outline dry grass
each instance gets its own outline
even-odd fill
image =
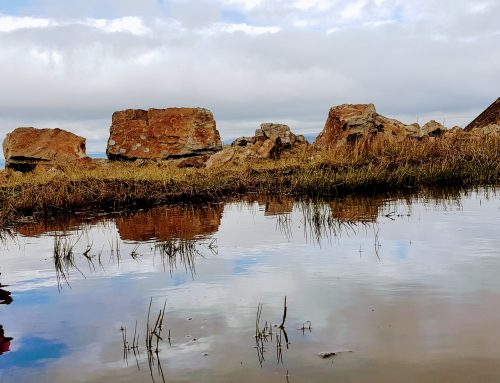
[[[447,186],[473,186],[496,184],[500,181],[500,138],[457,140],[449,139],[393,141],[365,141],[328,151],[316,151],[312,148],[286,156],[277,161],[261,160],[246,163],[241,166],[229,166],[219,169],[181,169],[169,164],[106,163],[90,168],[65,168],[63,172],[36,173],[23,175],[4,172],[0,182],[0,225],[6,225],[21,216],[37,214],[47,215],[78,210],[116,210],[170,203],[210,201],[252,193],[290,195],[300,197],[338,196],[353,193],[412,189],[428,185]]]

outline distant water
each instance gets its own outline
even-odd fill
[[[104,152],[90,152],[86,154],[92,158],[107,158],[106,153]],[[5,168],[5,162],[4,158],[0,158],[0,168]]]

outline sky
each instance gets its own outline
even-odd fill
[[[410,123],[434,119],[448,126],[465,126],[500,95],[500,0],[353,0],[70,0],[0,0],[0,133],[1,137],[18,126],[65,129],[86,137],[88,151],[104,152],[113,112],[129,108],[204,107],[213,111],[222,140],[250,134],[263,122],[281,122],[289,124],[293,132],[309,134],[322,131],[330,106],[346,103],[375,103],[378,113]]]

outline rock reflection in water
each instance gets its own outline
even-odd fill
[[[15,230],[17,233],[27,237],[37,237],[48,233],[61,232],[67,232],[81,228],[85,226],[103,222],[108,215],[85,216],[77,215],[72,216],[62,217],[54,220],[49,220],[39,221],[24,225],[17,226]]]
[[[351,197],[332,201],[329,205],[332,213],[332,216],[340,221],[347,222],[376,222],[381,209],[387,201],[387,200],[381,198]]]
[[[2,325],[0,325],[0,355],[1,355],[11,350],[10,349],[11,341],[14,339],[11,337],[6,337],[4,333],[4,330]]]
[[[163,241],[175,238],[180,239],[192,239],[208,236],[218,231],[221,220],[224,207],[221,203],[215,205],[193,206],[194,205],[163,207],[157,207],[145,212],[136,213],[128,216],[120,217],[116,219],[116,225],[121,239],[131,241],[145,241],[152,240]]]
[[[11,337],[6,337],[4,333],[4,330],[2,325],[0,325],[0,355],[9,351],[10,351],[10,347],[11,341],[14,339]],[[4,290],[5,285],[0,284],[0,304],[4,304],[8,305],[12,303],[13,299],[10,292],[6,290]]]
[[[285,214],[293,212],[294,201],[291,197],[275,196],[268,196],[256,195],[254,196],[250,196],[245,198],[245,202],[250,203],[256,203],[264,208],[264,216],[272,216]]]

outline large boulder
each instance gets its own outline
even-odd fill
[[[25,172],[30,171],[38,167],[50,167],[61,164],[73,163],[88,158],[86,154],[86,139],[61,129],[38,129],[31,127],[21,127],[16,129],[7,135],[3,143],[3,150],[7,168]]]
[[[313,145],[320,148],[327,148],[335,146],[340,142],[354,142],[363,137],[367,137],[377,133],[376,120],[377,113],[373,104],[344,104],[331,108],[323,131],[319,134]]]
[[[284,124],[268,123],[263,123],[255,132],[254,137],[241,137],[235,140],[232,144],[233,147],[245,147],[250,157],[254,156],[255,157],[265,159],[269,158],[274,159],[279,158],[282,152],[307,143],[302,135],[297,135],[293,134],[288,126]]]
[[[485,126],[481,128],[475,128],[467,132],[470,137],[477,138],[500,138],[500,123],[498,124],[492,124]]]
[[[200,155],[212,154],[222,149],[222,145],[219,133],[216,128],[216,123],[212,114],[209,110],[201,108],[169,108],[165,109],[154,109],[144,110],[132,109],[116,112],[112,115],[112,124],[106,152],[110,160],[165,159],[188,157]]]
[[[421,134],[421,127],[416,123],[409,125],[404,124],[397,120],[388,118],[378,114],[376,115],[375,122],[377,130],[377,135],[382,135],[386,138],[394,138],[398,139],[409,138],[419,138]]]
[[[225,147],[222,151],[211,156],[206,165],[207,168],[213,168],[220,167],[231,164],[234,165],[240,165],[249,160],[254,159],[278,159],[285,153],[291,153],[308,145],[307,141],[305,140],[304,136],[293,134],[288,126],[283,124],[267,123],[263,123],[260,128],[256,130],[254,137],[242,137],[238,138],[229,146]]]
[[[490,125],[500,125],[500,98],[499,98],[494,102],[467,126],[465,127],[464,131],[470,131],[474,129],[480,129]]]
[[[420,135],[422,137],[439,137],[443,135],[446,131],[447,130],[443,125],[438,122],[434,121],[436,120],[431,120],[422,127]]]
[[[394,140],[401,140],[409,138],[420,139],[427,137],[435,137],[440,136],[446,131],[445,127],[435,121],[431,121],[422,127],[416,123],[407,125],[397,120],[385,117],[377,113],[373,104],[344,104],[331,108],[323,131],[319,134],[314,143],[314,147],[322,149],[333,148],[339,144],[354,143],[361,139],[382,138]]]

